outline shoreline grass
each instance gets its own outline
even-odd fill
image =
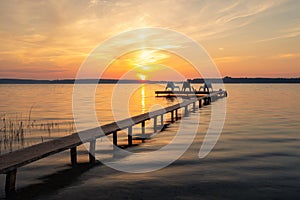
[[[0,155],[4,153],[8,153],[18,149],[33,145],[34,144],[43,142],[48,139],[52,137],[56,137],[68,135],[74,132],[75,128],[73,120],[59,121],[51,121],[40,119],[32,119],[32,113],[33,105],[30,110],[26,116],[21,113],[6,113],[1,116],[0,121]]]

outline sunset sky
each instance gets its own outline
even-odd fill
[[[9,1],[0,1],[0,78],[62,79],[67,78],[75,78],[77,71],[92,50],[105,40],[121,32],[143,27],[158,27],[170,29],[184,34],[196,41],[206,49],[218,67],[222,76],[243,77],[300,77],[300,0],[256,0],[246,1],[215,0],[211,1],[197,0],[173,0],[157,0],[150,1],[130,0],[126,1],[116,0],[101,0],[23,1],[11,0]],[[105,78],[118,78],[135,66],[142,65],[141,70],[134,71],[135,75],[129,78],[151,79],[155,74],[161,72],[161,64],[186,71],[186,76],[190,78],[200,77],[191,67],[187,68],[182,67],[188,64],[182,59],[168,52],[150,50],[145,52],[139,51],[129,53],[120,57],[113,62],[108,71],[104,74]]]

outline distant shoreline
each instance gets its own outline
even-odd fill
[[[205,79],[213,83],[221,83],[223,80],[223,83],[242,84],[296,84],[300,83],[300,78],[236,78],[226,77],[222,79]],[[0,84],[74,84],[76,79],[49,80],[45,80],[25,79],[0,79]],[[79,79],[81,80],[76,80],[76,83],[85,84],[93,84],[97,83],[102,84],[117,84],[115,83],[124,84],[134,84],[147,83],[149,84],[160,83],[164,84],[168,81],[151,81],[147,80],[143,81],[139,80],[129,80],[107,79],[99,79],[101,80],[93,79]],[[197,79],[190,79],[188,80],[192,83],[204,83],[204,79],[200,78],[195,78]],[[180,84],[180,81],[176,82]]]

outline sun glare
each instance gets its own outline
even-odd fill
[[[146,80],[146,75],[140,74],[138,74],[138,78],[139,76],[140,80],[144,80],[142,81]]]
[[[197,72],[193,66],[182,58],[171,52],[166,51],[156,50],[143,49],[143,50],[134,51],[127,54],[123,55],[114,61],[105,72],[103,77],[110,78],[115,78],[117,79],[121,77],[125,78],[124,75],[126,74],[126,79],[131,79],[140,80],[141,83],[147,80],[182,80],[182,76],[187,77],[184,79],[202,76]],[[157,60],[154,62],[152,61]]]
[[[154,50],[142,50],[141,53],[137,59],[141,64],[153,63],[157,61],[157,58],[156,60],[155,55],[156,51]]]
[[[150,70],[150,66],[141,66],[141,70],[142,69],[146,71]]]

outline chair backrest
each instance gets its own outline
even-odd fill
[[[207,88],[212,88],[212,83],[211,82],[207,82],[206,84]]]
[[[188,88],[192,85],[189,84],[191,83],[186,81],[184,82],[183,83],[183,88]]]
[[[166,87],[174,88],[174,83],[172,82],[168,82]]]

